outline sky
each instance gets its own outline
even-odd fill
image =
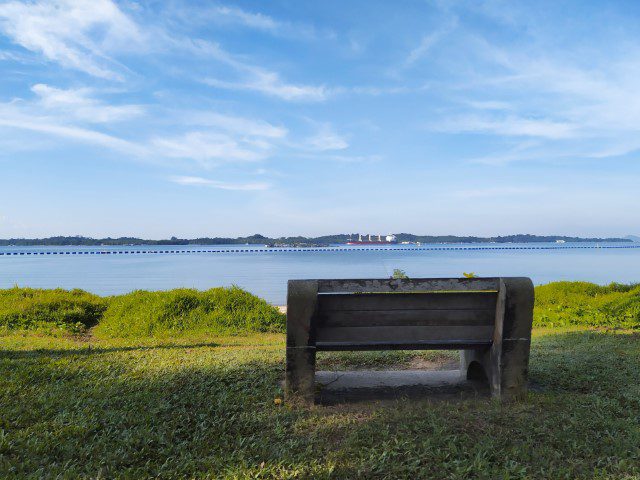
[[[220,1],[0,0],[0,238],[60,235],[166,237],[238,236],[259,233],[270,236],[330,234],[348,232],[485,235],[525,233],[588,236],[621,236],[640,233],[640,2],[631,1],[421,1],[323,0]]]

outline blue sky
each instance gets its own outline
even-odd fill
[[[0,3],[0,237],[66,235],[168,237],[262,234],[274,235],[352,232],[488,235],[519,233],[616,236],[640,232],[640,29],[640,2],[319,1],[220,1],[41,1]]]

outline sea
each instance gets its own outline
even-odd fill
[[[536,285],[562,280],[582,280],[600,284],[640,282],[640,243],[534,243],[530,244],[445,244],[421,245],[335,246],[312,248],[270,248],[258,245],[186,246],[16,247],[0,247],[0,288],[20,287],[82,289],[101,295],[121,294],[135,290],[163,290],[182,287],[200,289],[236,285],[257,295],[276,305],[286,305],[287,279],[349,278],[389,278],[397,268],[414,278],[441,277],[461,277],[465,273],[473,273],[478,276],[529,276]]]

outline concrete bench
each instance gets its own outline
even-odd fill
[[[534,295],[533,284],[529,278],[499,278],[378,279],[362,280],[290,280],[288,284],[286,369],[285,390],[288,398],[313,403],[315,392],[315,359],[317,351],[455,349],[461,351],[461,374],[472,380],[487,380],[493,397],[506,400],[523,398],[526,393]]]

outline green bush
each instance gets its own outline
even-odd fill
[[[107,306],[107,302],[102,298],[79,289],[69,290],[57,289],[49,290],[13,287],[15,288],[0,290],[0,330],[60,330],[75,333],[79,333],[96,324],[100,319]]]
[[[111,298],[109,306],[96,330],[96,334],[111,337],[169,336],[187,332],[192,333],[204,333],[233,334],[253,332],[284,332],[285,318],[277,309],[258,297],[234,286],[230,288],[215,288],[205,291],[190,289],[178,289],[161,292],[135,291],[128,294]]]
[[[634,284],[626,285],[617,283],[613,283],[607,286],[601,286],[586,282],[555,282],[545,285],[536,287],[536,297],[534,313],[534,326],[552,327],[581,325],[588,326],[629,328],[636,329],[640,328],[640,285]]]
[[[0,290],[0,332],[10,330],[45,330],[51,333],[59,332],[80,333],[97,324],[96,334],[111,337],[169,336],[190,333],[236,334],[258,332],[284,332],[285,316],[265,301],[237,287],[212,289],[205,291],[182,289],[158,292],[136,291],[125,295],[103,298],[81,290],[15,288]],[[605,286],[584,282],[557,282],[537,287],[533,326],[544,327],[583,326],[640,329],[640,285],[613,284]]]

